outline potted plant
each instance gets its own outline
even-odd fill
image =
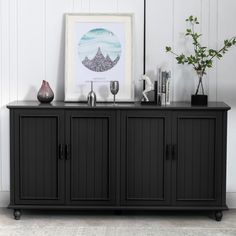
[[[199,24],[198,18],[191,15],[185,20],[191,25],[186,30],[185,37],[191,37],[194,51],[191,55],[187,56],[183,54],[178,54],[172,51],[172,48],[168,46],[166,48],[166,52],[172,53],[175,57],[178,63],[183,65],[186,64],[191,65],[196,72],[198,79],[198,85],[195,93],[191,98],[191,105],[207,105],[208,101],[208,97],[205,94],[203,83],[203,78],[206,73],[207,68],[211,68],[213,65],[213,58],[221,59],[226,52],[227,52],[229,48],[236,44],[236,36],[229,39],[224,40],[224,45],[218,50],[212,49],[201,45],[200,40],[202,34],[195,32],[195,26]],[[202,93],[200,95],[200,89]]]

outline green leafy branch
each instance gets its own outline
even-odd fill
[[[228,50],[230,48],[235,45],[236,45],[236,37],[233,37],[229,39],[224,40],[224,45],[218,50],[213,49],[209,49],[205,46],[202,46],[200,42],[200,37],[201,39],[202,34],[195,32],[195,26],[199,24],[198,18],[191,15],[186,20],[186,22],[189,22],[190,27],[186,29],[186,31],[185,36],[190,37],[191,37],[193,46],[194,48],[194,53],[191,55],[187,56],[182,53],[178,54],[173,51],[171,47],[167,46],[166,48],[166,52],[172,53],[177,61],[178,65],[179,64],[185,65],[184,64],[192,65],[195,71],[198,73],[199,77],[199,83],[196,91],[196,95],[198,94],[200,86],[201,86],[204,95],[204,91],[202,82],[202,78],[205,73],[206,75],[206,69],[208,68],[212,68],[213,64],[213,60],[214,58],[221,59],[223,56]]]

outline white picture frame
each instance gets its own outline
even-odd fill
[[[65,61],[65,102],[83,102],[87,101],[87,96],[91,89],[89,81],[95,81],[94,86],[94,91],[96,94],[97,102],[113,102],[113,96],[110,91],[110,81],[119,81],[119,91],[116,97],[116,101],[121,102],[130,102],[134,101],[133,63],[132,59],[133,51],[133,45],[132,41],[133,31],[133,14],[66,14]]]

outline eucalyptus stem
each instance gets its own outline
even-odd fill
[[[200,86],[200,82],[199,80],[198,84],[195,94],[196,95],[198,95],[199,90]]]
[[[201,83],[200,81],[201,85],[202,92],[203,96],[205,93],[204,92],[204,88],[202,80],[202,77],[201,79]]]
[[[202,76],[199,76],[199,78],[198,85],[196,90],[195,95],[198,95],[200,87],[201,86],[203,96],[205,94],[202,80]]]
[[[190,28],[188,28],[187,27],[185,36],[187,37],[191,37],[193,46],[194,53],[188,56],[187,57],[184,53],[178,54],[173,51],[171,47],[167,46],[166,48],[166,52],[168,52],[174,55],[178,63],[183,65],[185,64],[192,65],[193,69],[198,73],[201,73],[201,78],[199,78],[199,82],[197,87],[196,94],[197,95],[199,91],[200,87],[201,87],[202,92],[204,95],[204,88],[202,80],[203,75],[206,74],[206,69],[208,68],[212,68],[213,66],[213,60],[214,58],[221,59],[223,56],[228,50],[230,48],[235,45],[236,45],[236,38],[235,36],[229,39],[224,40],[224,45],[218,50],[212,49],[201,45],[200,40],[199,40],[202,35],[198,33],[196,33],[195,28],[195,26],[199,24],[197,17],[191,16],[185,20],[190,23]]]

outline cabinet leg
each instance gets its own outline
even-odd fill
[[[215,220],[217,221],[221,221],[223,216],[223,215],[222,211],[215,211]]]
[[[122,215],[123,213],[123,211],[121,210],[115,210],[114,213],[116,215]]]
[[[20,220],[21,214],[21,210],[17,209],[14,209],[13,215],[14,215],[15,220]]]

